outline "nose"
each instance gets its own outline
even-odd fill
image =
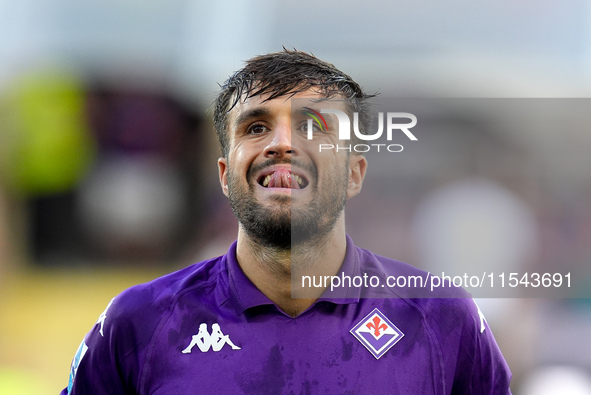
[[[269,144],[265,147],[264,152],[265,157],[272,158],[281,158],[294,153],[292,146],[291,131],[291,127],[290,123],[285,125],[279,125],[273,130]]]

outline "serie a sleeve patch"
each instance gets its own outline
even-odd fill
[[[71,392],[75,377],[79,366],[88,348],[88,347],[83,339],[74,357],[71,365],[71,369],[69,379],[67,391],[68,395]]]

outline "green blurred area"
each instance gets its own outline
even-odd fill
[[[60,193],[73,189],[86,173],[94,158],[95,146],[93,138],[90,134],[85,117],[85,94],[83,86],[73,75],[54,71],[27,74],[14,83],[6,95],[0,110],[0,125],[2,132],[0,138],[0,170],[7,188],[21,195],[34,196]]]

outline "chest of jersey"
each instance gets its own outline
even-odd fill
[[[330,306],[305,313],[297,318],[288,317],[272,309],[243,317],[205,317],[198,314],[172,317],[171,323],[183,320],[181,328],[163,327],[153,340],[153,347],[147,359],[141,384],[143,393],[158,394],[183,393],[264,393],[287,394],[324,393],[408,393],[426,394],[439,393],[437,380],[441,375],[436,351],[421,323],[403,316],[389,316],[368,306],[355,314],[342,313],[343,306]]]

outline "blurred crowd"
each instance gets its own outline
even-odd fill
[[[159,262],[177,259],[186,252],[201,228],[203,216],[217,204],[203,187],[210,184],[203,170],[208,160],[215,171],[216,148],[212,144],[201,109],[179,100],[171,92],[146,90],[139,87],[117,87],[95,81],[84,81],[71,74],[52,70],[23,76],[10,87],[0,100],[0,157],[2,225],[2,251],[10,250],[26,262],[42,265],[85,264],[141,260]]]

